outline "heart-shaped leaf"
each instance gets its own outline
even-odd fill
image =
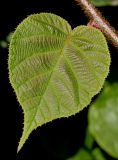
[[[118,84],[113,84],[115,85],[108,85],[106,86],[101,94],[96,101],[90,108],[89,113],[89,129],[91,133],[94,137],[97,142],[107,153],[116,158],[118,158]]]
[[[65,20],[60,17],[53,14],[45,13],[31,15],[20,24],[13,35],[10,45],[9,53],[9,67],[10,81],[16,93],[18,100],[21,105],[24,112],[24,128],[23,135],[20,141],[19,145],[18,150],[22,147],[32,130],[43,124],[53,120],[54,119],[62,117],[67,117],[74,114],[78,112],[90,103],[92,97],[99,92],[109,71],[110,57],[106,41],[102,33],[98,30],[91,27],[83,26],[78,27],[72,30],[69,24]]]

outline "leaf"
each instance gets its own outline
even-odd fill
[[[69,160],[96,160],[94,159],[93,159],[92,155],[90,154],[92,153],[90,153],[83,148],[81,148],[74,156],[68,159]]]
[[[116,158],[118,158],[118,84],[115,84],[111,86],[110,85],[105,87],[103,91],[98,98],[94,104],[90,107],[89,114],[89,129],[91,133],[94,137],[97,142],[107,153]]]
[[[3,48],[7,48],[8,45],[6,41],[2,40],[0,42],[0,47]]]
[[[47,13],[43,13],[39,14],[31,15],[20,24],[13,35],[11,40],[9,52],[9,69],[10,81],[14,89],[17,96],[19,102],[24,112],[24,129],[22,137],[19,144],[18,151],[22,147],[32,130],[48,122],[61,117],[67,117],[73,115],[81,110],[90,103],[92,97],[99,92],[109,71],[110,60],[110,56],[107,44],[105,39],[102,33],[98,30],[91,27],[83,26],[78,27],[72,30],[69,24],[65,20],[60,17],[53,14]]]
[[[8,43],[9,43],[12,37],[13,33],[14,32],[11,32],[7,35],[6,40]]]
[[[69,160],[106,160],[104,156],[99,148],[95,148],[94,150],[88,150],[87,148],[87,150],[83,148],[81,148],[75,155],[68,159]]]
[[[91,150],[93,148],[94,140],[93,136],[91,135],[88,128],[87,127],[86,132],[84,143],[84,146],[89,150]]]
[[[0,47],[3,48],[7,48],[13,33],[11,31],[7,36],[5,40],[0,40]]]
[[[91,0],[94,5],[99,7],[102,6],[118,6],[118,0]]]
[[[106,159],[100,149],[101,148],[96,148],[94,149],[93,149],[92,153],[91,153],[94,158],[92,159],[95,160],[106,160]]]

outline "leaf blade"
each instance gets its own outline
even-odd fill
[[[118,137],[117,139],[118,131],[118,126],[117,128],[118,120],[117,116],[118,112],[118,84],[109,85],[107,84],[104,89],[103,91],[96,101],[90,108],[88,117],[89,121],[89,129],[91,133],[99,145],[109,154],[113,157],[116,158],[118,158]]]
[[[109,71],[110,57],[106,41],[104,37],[101,32],[94,28],[85,26],[81,26],[76,28],[72,31],[71,27],[65,20],[60,17],[53,14],[43,13],[30,16],[21,23],[16,30],[13,36],[10,44],[9,65],[10,81],[16,93],[19,102],[23,109],[24,113],[24,128],[23,135],[20,141],[19,145],[18,150],[20,150],[31,132],[36,128],[46,123],[55,119],[63,117],[67,117],[76,113],[81,110],[90,103],[92,97],[99,92]],[[97,77],[97,80],[95,80],[95,73]],[[95,71],[91,68],[96,67]],[[97,62],[97,58],[99,62],[99,66]],[[91,89],[87,86],[91,86]],[[99,37],[100,41],[97,40]],[[105,65],[103,62],[104,59]],[[99,83],[96,81],[100,81]]]

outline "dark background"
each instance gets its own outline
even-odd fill
[[[29,138],[20,152],[16,156],[16,149],[18,145],[18,142],[22,134],[23,122],[23,114],[21,108],[16,100],[15,94],[9,83],[8,74],[8,68],[7,64],[8,54],[8,49],[4,49],[0,48],[0,93],[1,101],[0,105],[1,109],[1,128],[0,132],[4,135],[0,137],[1,142],[3,141],[3,144],[1,143],[2,150],[5,150],[4,158],[3,159],[7,156],[11,157],[12,151],[18,160],[45,160],[49,159],[54,160],[65,160],[72,155],[83,145],[87,123],[87,118],[88,108],[85,108],[84,110],[72,117],[59,119],[47,124],[40,127],[37,130],[33,131]],[[77,26],[82,24],[86,25],[88,21],[80,7],[75,4],[74,0],[12,0],[8,1],[4,0],[0,4],[0,40],[5,39],[9,32],[13,31],[20,22],[29,15],[35,13],[46,12],[50,12],[59,15],[64,18],[70,23],[73,28]],[[111,71],[109,75],[108,80],[112,82],[118,80],[118,66],[117,62],[118,56],[118,52],[110,43],[109,46],[112,58]],[[104,15],[115,28],[118,29],[118,7],[104,7],[100,8],[100,9]],[[105,153],[104,153],[108,160],[113,160]]]

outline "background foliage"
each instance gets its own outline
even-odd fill
[[[90,0],[94,3],[93,4],[99,7],[102,6],[117,6],[118,4],[118,0]]]

